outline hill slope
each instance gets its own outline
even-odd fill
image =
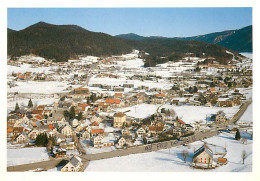
[[[139,54],[139,55],[147,60],[146,66],[154,66],[158,63],[162,63],[168,61],[172,61],[180,59],[186,55],[186,53],[193,53],[197,56],[206,58],[209,57],[213,57],[221,63],[225,64],[232,59],[232,55],[226,53],[226,49],[217,45],[197,41],[162,38],[153,37],[151,38],[143,38],[132,34],[131,36],[135,36],[135,40],[129,40],[122,38],[114,37],[104,33],[91,32],[81,27],[74,25],[54,25],[42,22],[40,22],[19,31],[15,31],[8,29],[8,55],[14,57],[32,53],[50,59],[56,59],[56,61],[65,61],[78,55],[108,56],[129,53],[134,49],[138,49],[142,52],[148,52],[150,55]]]
[[[63,61],[75,55],[83,54],[100,56],[107,55],[127,53],[131,51],[134,48],[124,40],[102,33],[91,32],[82,28],[78,26],[72,25],[55,25],[49,24],[42,22],[40,22],[20,31],[8,31],[8,54],[18,56],[31,53],[36,54],[43,57],[50,58],[54,58],[58,61]]]
[[[248,26],[237,30],[230,30],[226,31],[218,32],[190,37],[176,37],[172,38],[162,37],[153,37],[155,36],[146,37],[138,35],[132,33],[128,34],[124,34],[118,35],[116,36],[118,37],[131,40],[138,40],[159,39],[167,39],[188,40],[192,40],[204,42],[213,44],[217,44],[219,45],[238,52],[252,52],[252,26]]]

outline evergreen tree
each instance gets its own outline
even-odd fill
[[[236,140],[240,140],[241,136],[239,130],[237,130],[235,137]]]
[[[18,103],[16,103],[15,108],[14,112],[15,110],[16,114],[20,109]]]
[[[70,109],[70,113],[69,111],[70,115],[70,119],[75,118],[75,109],[73,105]]]
[[[28,107],[30,108],[34,106],[33,105],[31,98],[30,99],[28,103]]]

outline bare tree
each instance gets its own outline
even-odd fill
[[[208,168],[209,168],[211,160],[210,156],[208,159]]]
[[[244,165],[244,161],[247,155],[246,151],[244,150],[243,150],[241,155],[243,162]]]
[[[188,156],[188,151],[186,150],[182,150],[181,154],[184,160],[184,163],[186,163],[186,160]]]
[[[195,168],[197,163],[198,163],[198,159],[196,158],[194,159],[193,160],[194,164],[195,162]]]

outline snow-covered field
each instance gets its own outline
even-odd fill
[[[22,105],[23,105],[27,106],[29,101],[29,99],[14,99],[10,98],[9,100],[8,98],[7,109],[8,113],[9,111],[13,111],[15,107],[15,104],[18,103],[20,107]],[[53,103],[58,99],[52,98],[36,98],[38,99],[32,98],[32,99],[33,104],[42,105],[48,105]]]
[[[65,91],[63,90],[70,86],[67,82],[51,81],[27,81],[23,82],[16,82],[17,86],[10,88],[8,86],[8,92],[12,92],[27,93],[40,93],[49,94],[63,92]],[[78,87],[81,85],[72,85],[72,87]]]
[[[29,148],[11,149],[7,149],[7,166],[19,165],[24,164],[43,161],[49,160],[49,157],[47,151],[45,147],[36,147],[34,148]]]
[[[169,149],[161,150],[154,152],[145,153],[139,154],[134,154],[126,156],[107,159],[101,160],[91,161],[84,172],[97,171],[105,171],[118,172],[123,171],[160,172],[197,172],[203,170],[192,169],[189,165],[191,162],[194,150],[198,148],[203,145],[203,142],[199,141],[190,144],[190,148],[183,146],[176,147]],[[221,133],[220,135],[209,138],[205,140],[208,144],[209,143],[224,147],[226,146],[227,152],[226,158],[228,159],[228,164],[211,170],[204,170],[202,171],[225,172],[252,172],[252,140],[248,140],[248,144],[245,145],[238,141],[234,140],[234,135],[230,133]],[[184,149],[189,150],[189,156],[185,164],[180,152]],[[241,154],[243,150],[246,150],[247,154],[244,166],[242,163]]]
[[[241,52],[240,54],[248,58],[252,59],[253,57],[253,53],[251,52]]]
[[[248,124],[253,123],[253,111],[252,113],[253,109],[253,106],[254,105],[250,104],[247,109],[238,121],[237,123],[250,123]]]
[[[229,107],[214,107],[194,106],[190,106],[186,105],[182,106],[171,105],[167,104],[168,105],[164,105],[160,108],[173,109],[174,109],[178,117],[182,119],[185,122],[189,124],[190,123],[195,123],[193,122],[202,120],[204,124],[205,122],[206,116],[208,116],[211,114],[216,114],[219,110],[223,110],[226,114],[228,118],[232,117],[239,109],[239,106]],[[124,112],[129,110],[129,112],[124,113],[128,116],[138,118],[145,118],[155,113],[157,109],[160,105],[146,104],[140,104],[135,106],[117,109],[115,110],[118,111]]]
[[[130,68],[134,68],[143,67],[144,65],[144,63],[142,59],[136,58],[137,59],[122,61],[117,61],[117,64],[123,67]]]
[[[18,67],[18,66],[7,65],[7,73],[9,74],[16,73],[20,73],[18,72],[22,73],[29,72],[44,73],[47,74],[54,73],[50,70],[58,68],[55,66],[45,67],[41,67],[33,68],[31,64],[24,64],[22,65]]]
[[[168,89],[172,88],[172,85],[166,82],[147,81],[133,80],[128,80],[125,78],[118,78],[120,79],[112,78],[100,78],[92,77],[89,82],[89,85],[96,84],[102,84],[115,86],[119,86],[127,83],[130,84],[134,84],[134,88],[138,88],[138,87],[143,85],[144,86],[148,86],[150,89],[155,88]],[[131,90],[133,89],[128,89]]]

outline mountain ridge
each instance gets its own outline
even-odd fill
[[[132,38],[133,40],[132,36],[137,37],[138,37],[138,40],[157,39],[168,39],[189,40],[193,40],[200,41],[208,43],[217,44],[233,50],[235,51],[242,52],[252,52],[252,25],[251,25],[238,29],[232,30],[228,30],[200,35],[188,37],[173,37],[153,36],[143,36],[133,33],[116,35],[116,37],[118,37],[131,40]],[[244,43],[243,45],[240,43]],[[245,39],[242,38],[245,37]]]
[[[154,66],[159,63],[178,60],[184,57],[187,52],[191,52],[198,57],[214,57],[221,63],[225,64],[232,59],[231,55],[226,53],[227,49],[217,45],[191,40],[167,39],[155,37],[143,39],[142,41],[138,40],[129,40],[113,36],[100,32],[92,32],[76,25],[54,25],[43,22],[39,22],[19,31],[13,31],[8,29],[8,56],[15,57],[32,53],[33,54],[41,56],[48,59],[54,59],[57,61],[66,61],[70,58],[74,58],[78,55],[109,56],[130,53],[133,49],[137,49],[143,52],[147,52],[151,55],[139,56],[148,60],[146,65],[150,66]],[[237,53],[233,51],[233,53],[237,55]],[[162,59],[161,57],[167,57]]]

